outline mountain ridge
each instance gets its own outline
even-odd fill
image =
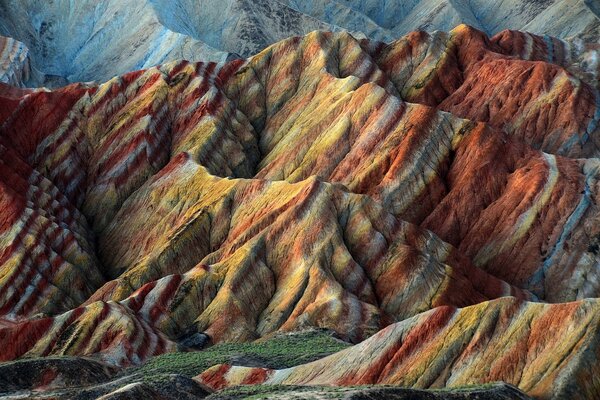
[[[85,0],[76,4],[63,0],[42,7],[34,1],[3,0],[0,4],[0,34],[23,42],[30,50],[33,68],[39,72],[30,77],[27,86],[58,86],[77,81],[104,81],[127,72],[183,58],[193,61],[222,61],[240,56],[246,58],[276,42],[295,35],[302,36],[314,30],[349,31],[357,37],[389,42],[414,30],[450,30],[463,22],[492,35],[508,28],[563,38],[578,37],[596,43],[600,38],[600,22],[593,11],[594,3],[578,0],[574,3],[563,0],[552,1],[545,5],[533,0],[505,0],[499,3],[457,0],[450,2],[435,0],[378,3],[370,0],[336,1],[314,0],[302,2],[291,0],[263,0],[252,2],[244,0],[228,0],[178,1],[149,0],[132,4],[115,0],[101,3]],[[135,25],[124,30],[125,21],[135,21]],[[72,40],[63,38],[67,31]]]

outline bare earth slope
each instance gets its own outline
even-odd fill
[[[86,355],[117,367],[141,363],[153,355],[176,350],[182,336],[204,331],[214,342],[244,342],[310,327],[328,328],[355,344],[390,326],[361,345],[392,350],[363,353],[358,346],[321,361],[321,384],[400,383],[418,388],[447,387],[503,380],[533,395],[548,398],[581,387],[580,398],[592,398],[599,392],[595,376],[598,302],[582,298],[600,297],[599,149],[597,64],[589,63],[598,49],[508,30],[492,37],[463,24],[448,33],[413,32],[389,44],[357,39],[346,33],[315,32],[276,43],[250,59],[217,64],[180,61],[122,75],[102,84],[75,84],[53,91],[0,85],[0,334],[1,360],[53,355]],[[215,387],[238,382],[227,365],[200,378]],[[244,373],[291,385],[280,372],[239,370]],[[318,384],[298,367],[288,373],[300,383]],[[365,369],[364,375],[340,376],[353,368]],[[379,368],[396,356],[385,375]]]

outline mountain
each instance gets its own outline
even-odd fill
[[[69,82],[90,81],[105,81],[117,75],[179,59],[194,61],[217,61],[254,55],[269,45],[295,35],[302,36],[314,30],[349,31],[357,37],[389,42],[414,30],[449,30],[464,22],[490,35],[508,28],[561,38],[577,38],[596,43],[600,38],[599,3],[595,0],[505,0],[493,2],[481,0],[418,0],[402,1],[346,0],[156,0],[131,1],[115,0],[101,1],[93,0],[40,2],[36,0],[0,0],[0,34],[21,41],[29,49],[33,66],[37,72],[23,82],[29,86],[60,86]]]
[[[598,309],[594,298],[600,297],[599,148],[598,46],[508,30],[491,37],[471,26],[460,25],[449,32],[412,32],[388,44],[339,32],[314,32],[280,41],[251,58],[218,63],[177,61],[115,77],[104,83],[76,83],[54,90],[0,84],[0,343],[0,361],[67,356],[89,357],[112,371],[141,364],[156,355],[226,343],[244,343],[312,328],[326,329],[354,346],[305,366],[255,369],[216,367],[200,375],[198,381],[217,389],[243,381],[295,384],[397,384],[417,388],[452,388],[501,380],[539,398],[594,398],[599,392],[596,377]],[[158,388],[116,380],[131,396],[154,395]],[[13,60],[26,60],[18,42],[4,40]],[[107,379],[94,365],[80,362],[100,379]],[[26,77],[26,61],[15,64]]]

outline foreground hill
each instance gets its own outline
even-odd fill
[[[417,388],[458,387],[476,383],[502,381],[513,384],[537,399],[593,399],[599,397],[598,366],[598,300],[556,305],[525,303],[507,298],[458,310],[446,307],[441,307],[389,327],[360,344],[317,361],[287,369],[275,370],[265,368],[235,367],[225,364],[212,367],[198,377],[199,381],[217,389],[232,385],[248,384],[291,385],[353,385],[386,384]]]
[[[582,381],[581,398],[594,398],[599,384],[585,374],[595,374],[598,311],[594,297],[600,297],[600,239],[598,122],[600,118],[595,45],[570,46],[568,42],[507,30],[491,38],[464,24],[447,33],[413,32],[387,45],[377,41],[359,40],[346,33],[317,32],[279,42],[249,59],[218,63],[174,62],[116,77],[103,84],[74,84],[53,91],[0,85],[0,339],[1,361],[53,355],[87,356],[116,367],[138,364],[157,354],[223,342],[245,342],[308,328],[327,328],[348,342],[358,343],[387,328],[359,346],[392,347],[394,352],[371,351],[369,360],[355,347],[315,363],[338,373],[355,368],[376,371],[383,358],[401,354],[390,369],[419,368],[418,376],[390,372],[389,379],[348,380],[323,372],[322,384],[394,383],[421,388],[439,388],[504,380],[538,397],[569,392]],[[201,378],[216,388],[234,381],[225,366]],[[290,375],[307,384],[321,383],[305,377],[303,367],[296,367]],[[412,353],[432,350],[432,358],[410,359]],[[487,370],[477,367],[494,359],[497,367]],[[503,358],[506,345],[516,349]],[[541,339],[550,327],[557,333]]]
[[[562,38],[576,38],[595,43],[600,39],[600,6],[596,0],[508,0],[493,2],[485,0],[396,0],[392,1],[364,0],[149,0],[138,1],[110,0],[105,1],[89,0],[40,2],[36,0],[0,0],[0,34],[20,41],[29,48],[35,72],[24,82],[30,86],[59,86],[68,82],[108,80],[114,76],[178,59],[194,61],[222,61],[229,57],[250,57],[269,45],[294,35],[304,35],[316,29],[333,31],[346,30],[360,37],[389,42],[414,30],[450,30],[458,24],[465,23],[492,35],[509,28]]]

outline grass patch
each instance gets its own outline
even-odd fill
[[[164,354],[150,359],[144,365],[127,369],[122,374],[141,374],[146,381],[152,381],[169,374],[179,374],[192,378],[213,365],[224,363],[232,363],[236,365],[256,366],[279,369],[290,367],[316,360],[344,349],[351,345],[333,337],[326,331],[316,330],[276,336],[268,340],[250,343],[235,343],[219,344],[200,351]]]
[[[515,390],[507,389],[502,382],[466,386],[455,388],[433,389],[425,390],[406,388],[390,385],[367,385],[342,387],[320,386],[264,385],[258,385],[236,386],[224,389],[209,396],[205,400],[265,400],[274,399],[299,400],[322,400],[326,399],[339,400],[347,398],[360,399],[378,399],[411,400],[419,399],[440,400],[490,399],[501,400],[529,399],[527,396]]]
[[[314,391],[315,387],[305,386],[270,385],[248,385],[244,386],[236,386],[219,391],[207,397],[206,400],[218,400],[231,399],[229,400],[242,399],[254,400],[261,399],[267,399],[269,395],[278,395],[287,394],[291,397],[302,396],[298,398],[309,400],[308,392]],[[324,391],[328,391],[327,389],[323,389]]]

